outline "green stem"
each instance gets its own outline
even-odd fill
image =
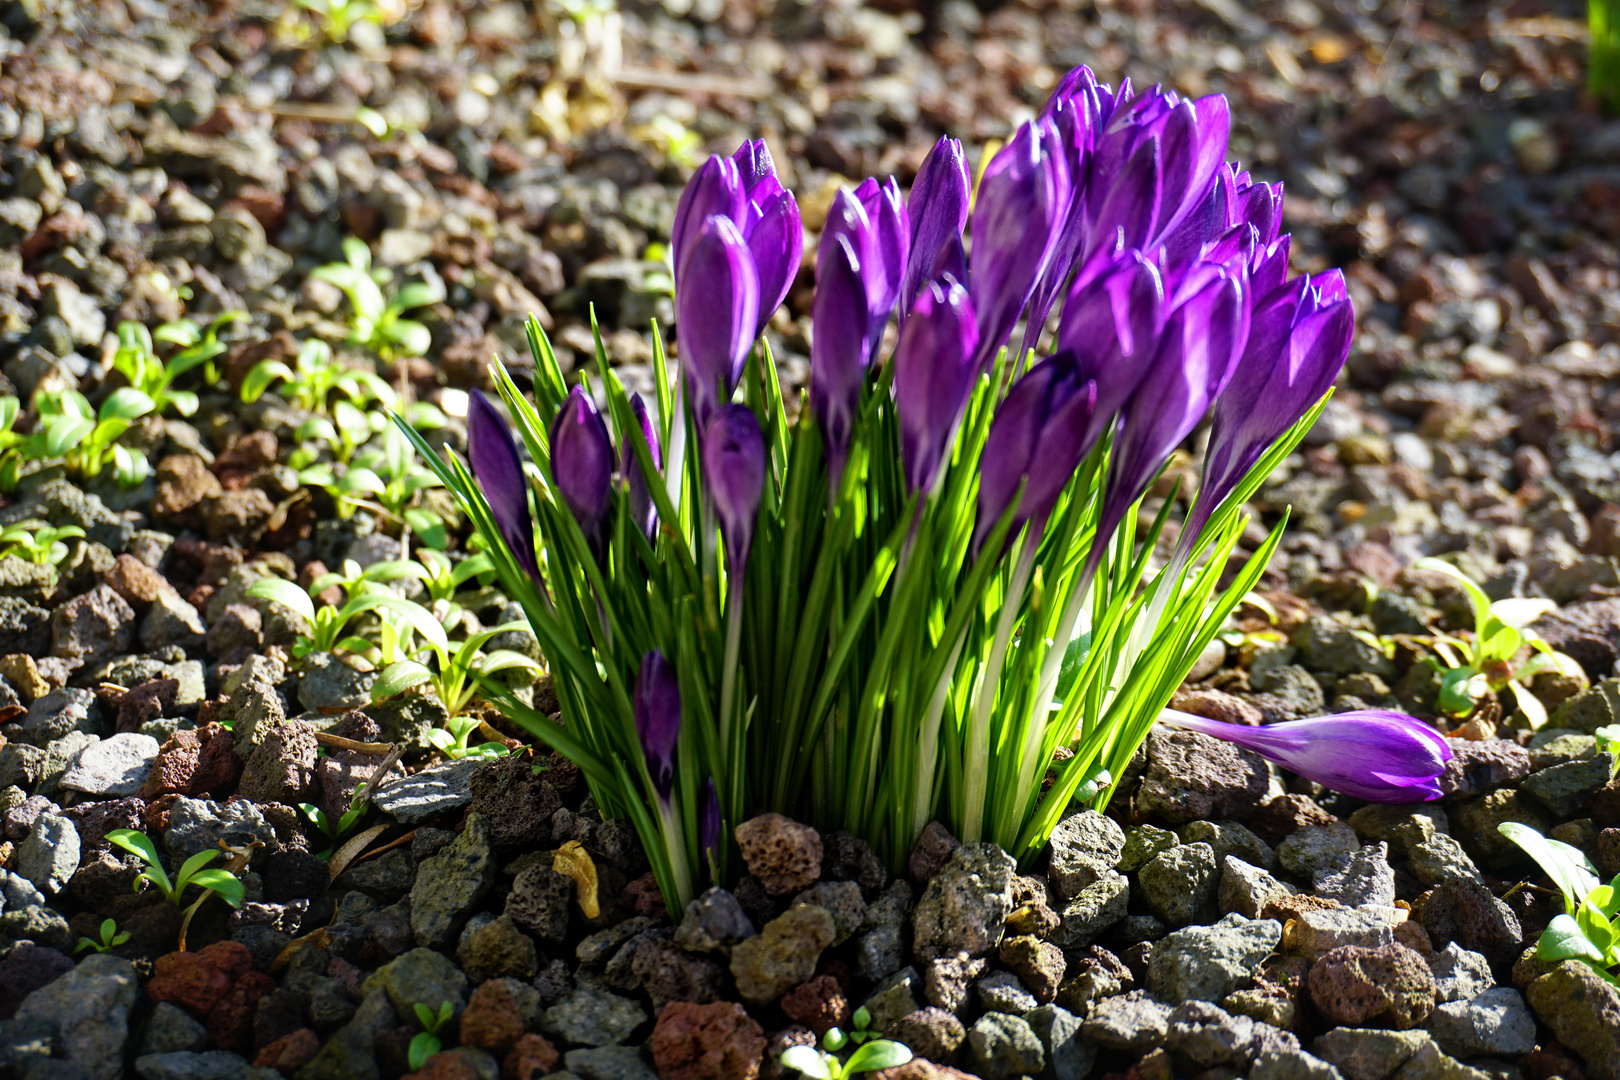
[[[963,844],[980,842],[984,834],[984,810],[990,763],[990,720],[1007,651],[1020,612],[1022,598],[1034,565],[1038,538],[1032,533],[1025,535],[1023,546],[1001,605],[997,629],[991,651],[978,688],[966,737],[963,774],[964,786],[963,819],[957,823]]]

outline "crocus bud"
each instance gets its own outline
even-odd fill
[[[534,546],[533,528],[528,499],[528,483],[523,473],[517,446],[510,429],[487,397],[475,389],[468,406],[468,455],[474,477],[485,496],[500,534],[519,566],[539,583],[540,577]]]
[[[908,316],[917,294],[926,282],[951,269],[940,262],[960,250],[961,236],[968,217],[971,181],[962,145],[958,140],[942,136],[923,163],[912,186],[907,203],[910,245],[900,300],[901,318]]]
[[[652,650],[645,654],[634,688],[632,706],[637,733],[648,772],[657,795],[668,806],[673,793],[675,756],[681,723],[681,699],[676,672],[660,650]]]
[[[580,526],[593,550],[600,555],[606,545],[614,455],[608,432],[593,400],[581,387],[576,386],[569,392],[550,431],[551,469],[556,488],[563,502]]]
[[[671,234],[671,255],[678,291],[683,284],[685,260],[708,218],[718,216],[737,221],[743,217],[746,201],[746,194],[736,161],[716,155],[711,157],[689,181],[678,202]],[[697,280],[700,284],[704,280],[700,275]]]
[[[1088,94],[1078,94],[1059,103],[1051,114],[1051,120],[1057,127],[1071,182],[1071,194],[1055,225],[1056,237],[1048,263],[1037,281],[1031,297],[1020,356],[1037,348],[1053,305],[1067,284],[1088,240],[1088,225],[1084,212],[1085,179],[1088,175],[1097,119],[1094,98]]]
[[[894,359],[894,395],[900,428],[902,463],[909,493],[931,493],[979,371],[976,356],[981,337],[966,288],[946,276],[925,286],[901,332]]]
[[[727,550],[728,568],[734,589],[741,589],[764,487],[766,450],[762,431],[752,410],[742,405],[730,404],[718,411],[705,431],[703,443],[703,459],[706,488],[719,519]]]
[[[1128,252],[1088,282],[1077,282],[1065,306],[1058,336],[1059,352],[1073,358],[1080,378],[1096,380],[1098,390],[1089,438],[1099,438],[1120,408],[1140,386],[1157,347],[1165,309],[1164,283],[1157,267],[1139,252]]]
[[[727,217],[712,216],[705,220],[686,258],[686,282],[676,297],[682,375],[700,431],[719,406],[730,399],[749,355],[759,312],[759,281],[754,259],[736,224]]]
[[[1254,727],[1211,720],[1174,710],[1164,710],[1158,721],[1174,727],[1195,731],[1242,746],[1307,779],[1344,794],[1372,802],[1400,804],[1433,800],[1445,794],[1439,781],[1453,753],[1446,739],[1429,725],[1404,714],[1377,710],[1357,711]]]
[[[1228,385],[1217,401],[1196,517],[1188,522],[1198,527],[1252,468],[1268,448],[1329,389],[1346,360],[1353,335],[1353,314],[1349,301],[1343,298],[1343,276],[1336,270],[1310,278],[1297,278],[1262,301],[1253,313],[1247,342]]]
[[[1173,310],[1140,384],[1122,410],[1123,417],[1110,464],[1102,518],[1110,533],[1129,505],[1137,500],[1174,450],[1204,416],[1214,398],[1226,384],[1246,342],[1250,323],[1240,280],[1213,266],[1197,276],[1196,290]],[[1109,539],[1099,533],[1099,544]]]
[[[835,235],[820,247],[812,312],[812,338],[809,400],[823,433],[833,492],[837,492],[859,408],[861,389],[868,363],[867,314],[865,287],[859,259],[847,235]]]
[[[1060,133],[1050,118],[1024,124],[984,171],[972,219],[972,245],[969,283],[980,332],[977,369],[986,370],[1006,341],[1049,262],[1070,197],[1070,178]]]
[[[884,184],[869,176],[854,192],[867,215],[872,230],[868,253],[869,261],[862,271],[865,278],[870,319],[869,335],[869,353],[876,353],[884,328],[899,299],[910,248],[910,229],[897,181],[891,176]]]
[[[1026,521],[1036,530],[1042,528],[1056,500],[1097,438],[1090,420],[1098,397],[1095,380],[1082,379],[1070,354],[1060,354],[1038,365],[1014,384],[993,419],[982,454],[977,523],[974,536],[975,551],[994,528],[1023,483],[1025,487],[1008,536],[1014,536]]]
[[[769,184],[773,182],[780,188],[773,159],[764,138],[744,141],[731,158],[738,170],[740,180],[745,192],[751,195],[762,182]]]
[[[793,284],[802,261],[804,238],[800,212],[793,194],[785,190],[778,190],[762,203],[750,202],[745,238],[756,265],[759,281],[759,301],[754,333],[756,339],[785,299]]]
[[[656,506],[650,495],[647,483],[634,452],[626,441],[622,469],[627,478],[629,507],[633,522],[639,527],[651,543],[657,533],[658,517]],[[629,398],[632,415],[645,438],[654,469],[663,468],[657,428],[639,393],[632,393]]]

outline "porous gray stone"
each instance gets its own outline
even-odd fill
[[[1226,915],[1214,925],[1190,927],[1170,934],[1153,947],[1148,967],[1147,988],[1156,998],[1176,1004],[1189,1000],[1219,1001],[1252,975],[1257,966],[1279,943],[1282,925],[1273,919],[1250,920],[1234,913]]]

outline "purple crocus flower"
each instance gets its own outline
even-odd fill
[[[998,522],[1022,484],[1026,484],[1008,537],[1014,536],[1027,520],[1034,531],[1042,528],[1056,500],[1095,441],[1097,432],[1091,421],[1097,398],[1097,382],[1082,378],[1071,354],[1061,354],[1037,365],[1013,386],[995,414],[983,451],[974,544],[975,551]]]
[[[765,481],[765,443],[759,423],[752,410],[742,405],[730,404],[716,413],[703,434],[703,459],[706,488],[719,519],[727,550],[728,568],[734,589],[741,589]]]
[[[678,287],[685,276],[685,261],[709,217],[719,216],[736,222],[743,217],[747,201],[746,190],[736,161],[716,155],[703,164],[684,189],[678,202],[671,234],[672,263]]]
[[[868,252],[870,263],[862,271],[867,283],[867,298],[870,317],[869,336],[869,353],[875,353],[881,341],[884,328],[899,299],[910,251],[910,229],[904,202],[897,181],[892,176],[882,185],[874,178],[868,177],[856,190],[855,195],[865,211],[872,228]]]
[[[633,450],[627,442],[623,447],[624,457],[622,468],[627,478],[629,507],[633,522],[639,527],[651,543],[656,535],[658,523],[657,507],[650,495],[647,483]],[[657,428],[639,393],[632,393],[629,398],[632,415],[645,438],[652,464],[656,470],[663,466]]]
[[[598,554],[605,550],[615,456],[606,426],[594,402],[582,387],[576,386],[568,394],[551,428],[550,441],[552,476],[561,499],[580,526],[592,548]]]
[[[1342,274],[1336,270],[1308,278],[1298,277],[1262,301],[1253,313],[1248,341],[1229,383],[1215,404],[1213,424],[1197,506],[1189,517],[1187,534],[1193,537],[1224,498],[1238,485],[1271,444],[1326,392],[1344,365],[1353,335],[1353,312],[1344,291]]]
[[[1070,177],[1061,134],[1051,118],[1025,123],[984,170],[973,215],[969,284],[980,331],[976,368],[987,370],[1006,341],[1048,266],[1070,201]]]
[[[681,722],[681,699],[676,673],[661,651],[655,649],[645,653],[634,688],[632,706],[637,733],[648,772],[660,800],[667,806],[672,798],[674,783],[674,762]]]
[[[834,197],[822,235],[818,255],[818,264],[840,240],[847,241],[861,277],[865,307],[861,328],[869,359],[881,341],[883,330],[899,296],[909,238],[897,186],[891,178],[890,184],[881,188],[874,179],[869,179],[856,191],[840,190]]]
[[[810,402],[823,434],[832,490],[837,493],[854,428],[869,358],[867,330],[868,312],[861,262],[847,234],[839,234],[822,243],[818,260],[816,288],[813,301],[810,383]]]
[[[926,282],[945,272],[955,273],[959,280],[965,280],[965,273],[955,268],[954,261],[964,255],[960,240],[969,214],[971,180],[962,145],[958,140],[942,136],[924,161],[912,186],[907,203],[910,238],[910,247],[900,298],[900,312],[902,321],[908,316],[917,294]]]
[[[1205,734],[1242,746],[1305,778],[1333,790],[1371,802],[1401,804],[1433,800],[1444,794],[1439,781],[1454,753],[1441,733],[1409,715],[1379,710],[1357,711],[1253,727],[1222,722],[1167,709],[1160,716],[1160,723]]]
[[[977,350],[981,337],[967,290],[948,275],[925,286],[902,330],[894,357],[894,392],[900,430],[902,462],[908,493],[931,493],[978,374]]]
[[[535,553],[533,528],[528,499],[528,482],[523,473],[516,443],[510,429],[493,404],[480,390],[474,390],[469,404],[468,421],[468,454],[472,472],[489,505],[498,530],[517,563],[536,583],[541,580]]]
[[[687,263],[708,218],[718,216],[734,222],[755,263],[759,283],[751,337],[757,338],[791,288],[803,255],[803,230],[796,198],[782,187],[764,139],[747,140],[730,158],[714,155],[700,168],[686,187],[677,206],[671,246],[675,273],[678,311],[685,309],[683,301],[689,296],[700,306],[710,286],[701,269],[688,272]]]
[[[727,217],[711,216],[704,221],[685,258],[685,283],[676,292],[682,374],[699,428],[705,427],[716,409],[731,398],[749,354],[758,317],[759,279],[754,259],[736,223]]]
[[[1138,251],[1127,252],[1089,281],[1076,283],[1066,303],[1058,335],[1059,351],[1073,357],[1081,379],[1095,379],[1098,388],[1090,438],[1098,438],[1143,380],[1153,359],[1165,316],[1165,286],[1158,268]]]
[[[1181,286],[1185,299],[1176,304],[1141,382],[1123,408],[1121,425],[1113,450],[1097,543],[1105,545],[1128,507],[1138,499],[1176,446],[1193,430],[1226,384],[1248,336],[1249,320],[1241,279],[1206,263]]]

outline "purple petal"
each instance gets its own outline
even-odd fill
[[[704,484],[718,516],[727,549],[728,567],[734,589],[741,589],[765,480],[765,443],[759,423],[752,410],[743,405],[729,404],[717,412],[705,430],[703,440]]]
[[[480,391],[475,389],[470,400],[468,416],[468,454],[472,472],[489,505],[498,530],[517,563],[537,584],[541,579],[534,548],[533,526],[528,501],[528,482],[523,472],[516,442],[508,426],[489,399]]]
[[[833,490],[837,490],[853,432],[868,361],[867,306],[864,281],[857,256],[846,236],[840,235],[821,246],[813,304],[810,391],[811,406],[823,431]]]
[[[614,454],[607,430],[593,400],[580,386],[571,390],[551,428],[550,439],[552,477],[563,502],[579,524],[592,548],[600,554],[606,543],[606,521],[609,513]]]
[[[777,182],[778,191],[780,187],[773,159],[763,138],[745,141],[732,156],[731,160],[735,163],[744,192],[751,197],[755,195],[756,189],[761,182]]]
[[[681,699],[676,673],[660,650],[651,650],[644,655],[633,692],[633,712],[638,736],[649,775],[660,799],[668,806],[673,793],[675,758],[681,723]]]
[[[755,339],[759,336],[792,287],[802,261],[804,236],[799,209],[791,192],[781,191],[762,207],[747,236],[747,244],[755,262],[759,280],[759,304],[754,333]]]
[[[678,284],[683,275],[685,262],[706,220],[713,215],[736,220],[742,219],[746,203],[744,189],[735,161],[717,155],[711,157],[698,171],[684,189],[677,206],[671,237],[672,264]]]
[[[919,295],[911,316],[903,326],[895,354],[894,390],[901,435],[902,462],[909,493],[932,491],[941,464],[947,455],[978,372],[976,353],[979,342],[978,328],[967,291],[953,279],[945,278],[928,284]]]
[[[1065,353],[1039,364],[1013,386],[995,414],[981,459],[980,487],[974,545],[976,550],[1000,519],[1022,482],[1025,486],[1009,535],[1014,535],[1026,520],[1039,529],[1090,447],[1088,440],[1097,389],[1094,381],[1080,379],[1072,361]]]
[[[759,310],[759,279],[752,254],[734,221],[721,217],[707,218],[687,258],[687,274],[677,290],[677,314],[681,367],[699,425],[705,424],[716,408],[731,397],[750,351]]]
[[[971,182],[961,142],[942,136],[924,161],[913,184],[907,204],[910,233],[910,247],[900,301],[902,319],[908,314],[918,292],[925,282],[937,276],[936,268],[948,244],[958,245],[968,217]]]
[[[651,542],[656,535],[658,522],[656,506],[650,495],[646,479],[633,452],[627,444],[624,448],[624,462],[621,468],[627,477],[629,505],[633,520]],[[633,418],[644,435],[655,471],[663,466],[657,428],[639,393],[632,393],[629,400]]]

